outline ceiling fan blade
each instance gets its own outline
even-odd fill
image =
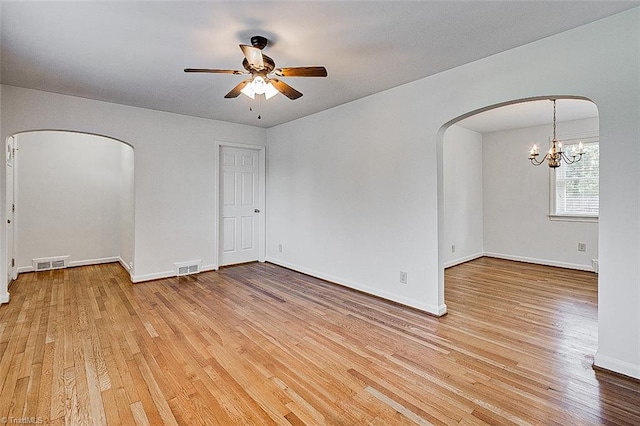
[[[303,94],[282,81],[275,79],[270,79],[269,82],[272,83],[275,88],[281,93],[290,99],[293,100],[300,98]]]
[[[228,93],[223,97],[225,98],[234,98],[238,96],[241,92],[241,91],[247,84],[251,82],[251,79],[243,81],[237,85]]]
[[[325,67],[321,66],[311,66],[307,67],[297,67],[279,68],[275,70],[275,74],[282,77],[327,77],[327,71]]]
[[[183,71],[189,73],[212,73],[233,74],[237,75],[244,74],[245,74],[245,72],[237,70],[219,69],[211,69],[191,68],[187,68]]]
[[[261,50],[257,48],[250,46],[241,44],[240,47],[249,64],[254,68],[258,70],[264,69],[264,63]]]

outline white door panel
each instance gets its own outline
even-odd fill
[[[236,154],[229,154],[223,153],[222,157],[223,159],[223,165],[228,166],[235,166],[236,164]]]
[[[221,202],[221,240],[220,244],[221,252],[221,258],[220,265],[226,265],[259,260],[259,241],[261,241],[263,231],[260,225],[260,185],[261,173],[259,161],[259,151],[250,149],[222,146],[221,151],[221,172],[220,198]]]
[[[235,240],[236,218],[234,217],[223,217],[223,230],[222,234],[223,244],[223,253],[230,253],[235,252]]]
[[[236,190],[235,173],[225,172],[223,174],[223,192],[222,190],[223,198],[223,206],[235,206],[236,202]]]
[[[242,183],[241,181],[242,186],[241,190],[242,198],[242,206],[255,206],[255,201],[254,194],[257,188],[255,186],[255,174],[251,173],[243,172],[241,175]]]
[[[254,247],[254,218],[250,216],[242,217],[241,232],[241,250],[252,250]]]

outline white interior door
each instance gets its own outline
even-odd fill
[[[14,257],[14,218],[15,214],[14,185],[14,167],[15,163],[14,159],[15,151],[15,139],[13,136],[9,138],[8,137],[6,146],[7,150],[6,157],[7,161],[6,174],[6,198],[7,220],[7,284],[11,283],[12,280],[16,278],[16,269]]]
[[[261,184],[262,174],[260,168],[259,151],[245,148],[222,146],[220,154],[220,203],[221,207],[220,240],[220,266],[259,260],[260,251],[259,246],[263,233],[261,215]]]

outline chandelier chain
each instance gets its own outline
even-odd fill
[[[557,140],[556,133],[556,99],[553,99],[553,139],[554,141]]]

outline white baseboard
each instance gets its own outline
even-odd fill
[[[162,272],[142,275],[132,275],[130,280],[134,283],[137,283],[154,280],[167,278],[176,277],[176,271],[166,271]],[[214,271],[219,269],[217,265],[205,265],[201,267],[200,272]]]
[[[346,287],[360,291],[416,309],[420,310],[432,315],[439,316],[446,314],[447,310],[446,304],[438,305],[440,306],[421,303],[418,303],[414,300],[382,290],[374,288],[352,281],[322,273],[277,259],[267,256],[266,261],[277,265],[321,279]]]
[[[445,269],[454,266],[474,260],[484,256],[485,255],[483,252],[479,252],[481,253],[478,253],[467,256],[449,261],[444,263],[444,265],[443,265]]]
[[[633,364],[613,358],[609,357],[596,353],[595,357],[594,364],[597,367],[617,373],[625,375],[640,380],[640,365]]]
[[[499,253],[488,252],[484,252],[483,256],[523,262],[528,263],[544,265],[584,271],[594,272],[591,265],[576,264],[556,261],[543,259],[531,258],[511,255]]]
[[[10,298],[10,296],[9,292],[5,292],[1,294],[0,295],[0,304],[4,304],[9,302]]]
[[[214,264],[210,265],[205,265],[201,268],[200,272],[215,271],[219,269],[217,265],[213,265]]]
[[[126,264],[126,263],[119,255],[118,257],[118,261],[121,266],[130,273],[131,271],[131,270],[130,266]]]
[[[131,274],[131,268],[120,256],[116,257],[102,258],[68,262],[67,267],[74,267],[92,265],[117,262],[126,270]],[[131,275],[131,281],[135,283],[139,282],[148,281],[165,278],[175,277],[176,275],[175,271],[166,271],[157,273],[142,275]],[[17,267],[17,272],[20,273],[34,272],[33,266]],[[217,265],[206,265],[201,268],[200,272],[210,271],[218,269]]]
[[[118,261],[122,260],[118,257],[110,257],[106,258],[91,259],[75,261],[71,261],[67,263],[67,267],[74,267],[94,265],[108,263],[120,262]]]
[[[120,257],[109,257],[105,258],[90,259],[75,261],[71,261],[67,263],[67,267],[75,267],[93,265],[117,262],[124,263]],[[16,269],[18,274],[25,273],[34,272],[35,268],[32,266],[21,266]],[[128,270],[128,267],[124,267]]]
[[[172,277],[176,277],[176,272],[172,270],[171,271],[167,271],[156,273],[141,275],[132,275],[130,280],[134,283],[138,283],[141,282],[154,280],[168,278]]]

